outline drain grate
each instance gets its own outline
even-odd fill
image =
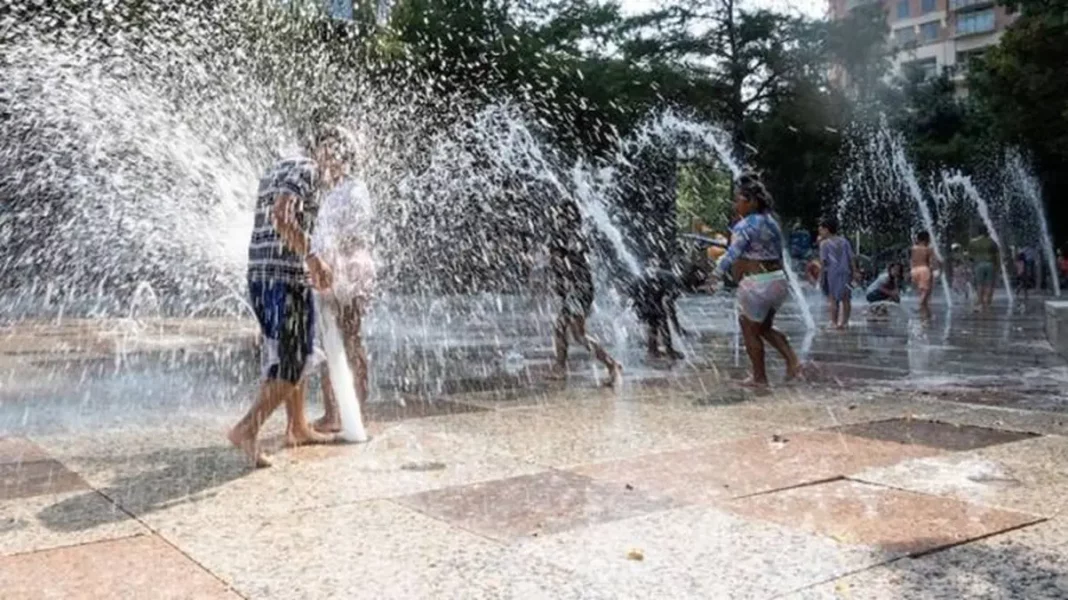
[[[850,425],[832,428],[832,430],[859,437],[878,440],[920,445],[952,451],[964,451],[1037,437],[1037,434],[1019,432],[965,425],[957,425],[943,422],[907,419],[901,418]]]

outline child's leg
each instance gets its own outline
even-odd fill
[[[665,350],[668,356],[673,359],[680,359],[685,358],[683,354],[674,348],[673,344],[673,340],[670,327],[666,319],[661,326],[661,331],[664,343]]]
[[[653,358],[661,356],[658,337],[658,328],[654,323],[650,322],[646,324],[647,342],[647,352],[648,356]]]
[[[287,401],[289,396],[299,392],[299,388],[290,382],[274,379],[268,379],[262,383],[257,400],[244,417],[230,431],[228,437],[232,444],[245,452],[257,468],[270,466],[271,462],[260,450],[257,438],[261,426],[282,403]]]
[[[622,368],[620,364],[614,360],[600,344],[586,332],[585,321],[585,317],[576,317],[572,320],[571,329],[573,337],[578,343],[586,348],[599,361],[605,366],[609,373],[609,379],[606,383],[612,386],[618,385],[620,381]]]
[[[341,425],[338,404],[333,391],[332,382],[329,375],[329,369],[324,365],[321,374],[321,394],[323,399],[324,409],[324,415],[313,424],[315,430],[326,433],[336,433],[341,431]]]
[[[554,324],[553,335],[553,340],[555,356],[555,361],[553,367],[553,376],[563,376],[566,372],[568,353],[568,347],[567,332],[570,320],[565,307],[561,309]]]
[[[363,301],[357,300],[353,306],[348,321],[346,340],[348,349],[347,351],[351,369],[354,375],[357,398],[360,406],[361,414],[365,414],[366,406],[369,396],[369,368],[366,350],[362,340],[362,317],[364,313]]]

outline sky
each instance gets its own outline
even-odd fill
[[[786,12],[797,11],[806,16],[816,18],[824,16],[827,10],[828,2],[824,0],[741,0],[741,7],[768,8]],[[641,12],[655,8],[660,4],[660,0],[619,0],[625,12],[632,14]]]

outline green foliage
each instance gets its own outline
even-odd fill
[[[969,74],[969,84],[980,108],[987,117],[987,124],[1004,142],[1028,149],[1034,156],[1046,196],[1050,223],[1062,238],[1068,234],[1068,209],[1062,200],[1068,189],[1068,178],[1064,174],[1068,165],[1068,79],[1065,68],[1068,63],[1068,0],[1019,0],[1013,4],[1021,13],[1019,17],[1002,36],[1000,43],[975,64]]]
[[[680,231],[692,231],[699,222],[716,231],[727,231],[732,203],[730,196],[731,179],[724,170],[700,163],[692,163],[680,166],[678,175],[677,214]]]

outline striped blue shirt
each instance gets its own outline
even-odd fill
[[[297,157],[280,161],[260,180],[256,208],[254,226],[249,246],[248,281],[275,281],[304,286],[309,285],[309,277],[304,258],[287,248],[272,222],[271,215],[277,200],[287,193],[297,198],[296,213],[297,219],[306,234],[311,235],[319,207],[319,199],[316,163],[309,158]]]

